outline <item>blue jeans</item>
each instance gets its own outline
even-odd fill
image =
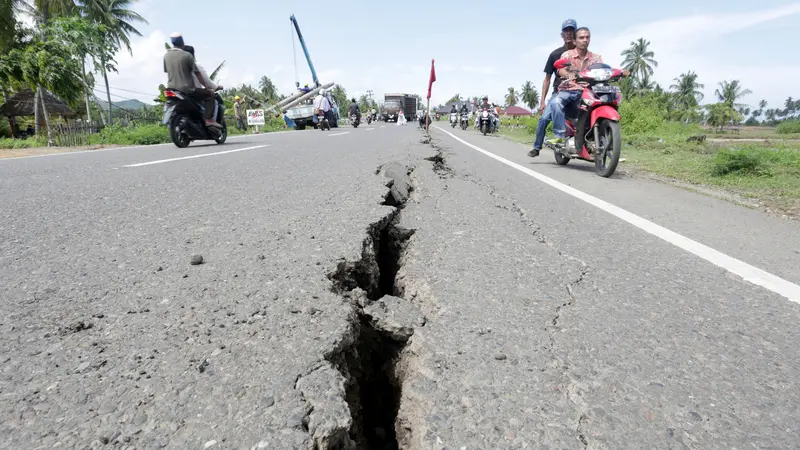
[[[552,118],[554,135],[558,138],[565,138],[566,132],[566,117],[565,110],[575,110],[582,93],[582,91],[559,91],[551,100],[550,104],[548,105],[551,110],[551,114]]]
[[[546,129],[548,125],[552,120],[552,113],[550,105],[550,102],[548,102],[537,124],[535,139],[533,144],[533,148],[537,150],[541,150],[543,145],[546,133]]]

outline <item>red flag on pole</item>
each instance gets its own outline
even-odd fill
[[[427,95],[427,99],[430,100],[431,96],[432,83],[436,81],[435,67],[434,66],[435,60],[432,59],[432,63],[430,75],[428,91]]]

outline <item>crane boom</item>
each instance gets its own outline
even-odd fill
[[[299,40],[303,50],[311,72],[313,80],[316,86],[320,85],[317,75],[309,54],[308,50],[301,32],[297,21],[293,13],[290,17],[290,20],[294,26]]]

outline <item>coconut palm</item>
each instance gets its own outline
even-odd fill
[[[733,80],[731,81],[723,81],[719,83],[719,88],[715,90],[715,94],[720,102],[725,103],[728,107],[737,108],[744,106],[736,102],[743,97],[752,93],[751,90],[743,88],[739,80]]]
[[[520,92],[522,101],[527,107],[533,111],[536,106],[539,102],[539,94],[537,90],[533,85],[531,81],[526,81],[523,85]]]
[[[106,26],[109,39],[113,41],[118,49],[124,47],[132,54],[130,42],[130,35],[142,36],[140,32],[132,25],[137,22],[148,24],[147,20],[130,8],[137,0],[80,0],[80,8],[82,15],[95,22]],[[100,69],[103,74],[109,106],[108,115],[108,120],[110,124],[112,119],[111,97],[107,72],[108,72],[107,61],[102,61]]]
[[[276,87],[268,76],[262,76],[259,82],[259,88],[261,92],[264,96],[266,101],[269,102],[273,100],[276,96]]]
[[[653,75],[654,71],[654,67],[658,67],[658,63],[654,58],[654,52],[649,50],[650,42],[641,37],[637,41],[631,42],[630,47],[620,54],[624,57],[623,66],[629,70],[636,78],[640,80]]]
[[[700,89],[705,88],[703,84],[698,83],[697,79],[698,77],[696,73],[692,71],[689,71],[674,79],[676,83],[670,86],[673,91],[674,91],[676,102],[679,106],[686,108],[695,108],[704,96]]]
[[[507,93],[505,97],[505,101],[507,106],[513,106],[517,104],[518,102],[517,93],[514,87],[509,87]]]

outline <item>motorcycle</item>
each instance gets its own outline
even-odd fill
[[[480,114],[479,123],[479,128],[481,132],[485,135],[488,133],[492,133],[496,131],[493,123],[492,116],[488,108],[484,108]]]
[[[322,131],[329,130],[331,129],[331,125],[327,118],[325,118],[325,115],[323,111],[319,111],[317,115],[317,120],[318,128]]]
[[[350,121],[354,128],[357,128],[360,123],[360,121],[359,117],[355,114],[351,114],[350,119]],[[369,124],[369,120],[368,118],[368,122]]]
[[[458,117],[457,113],[453,112],[451,113],[450,114],[450,123],[452,128],[455,128],[458,123]]]
[[[373,118],[372,114],[368,114],[367,117],[367,122],[368,126],[372,122]]]
[[[469,114],[467,113],[462,113],[460,120],[460,126],[462,130],[466,130],[468,128],[469,122]]]
[[[559,145],[546,144],[554,151],[556,163],[564,166],[572,159],[579,159],[595,163],[595,172],[602,177],[610,177],[614,172],[619,162],[621,151],[621,143],[620,116],[618,110],[622,97],[619,87],[607,84],[623,77],[623,71],[601,63],[592,65],[577,74],[576,81],[585,82],[589,85],[583,90],[577,116],[572,116],[567,112],[565,144]],[[557,70],[571,66],[569,60],[560,59],[554,65]]]
[[[223,144],[227,138],[227,127],[224,120],[224,103],[219,93],[215,93],[215,100],[218,105],[218,111],[215,118],[222,128],[206,126],[203,108],[199,103],[177,90],[166,89],[164,93],[167,100],[161,124],[168,125],[171,141],[179,148],[185,148],[194,140],[213,140],[219,144]]]

